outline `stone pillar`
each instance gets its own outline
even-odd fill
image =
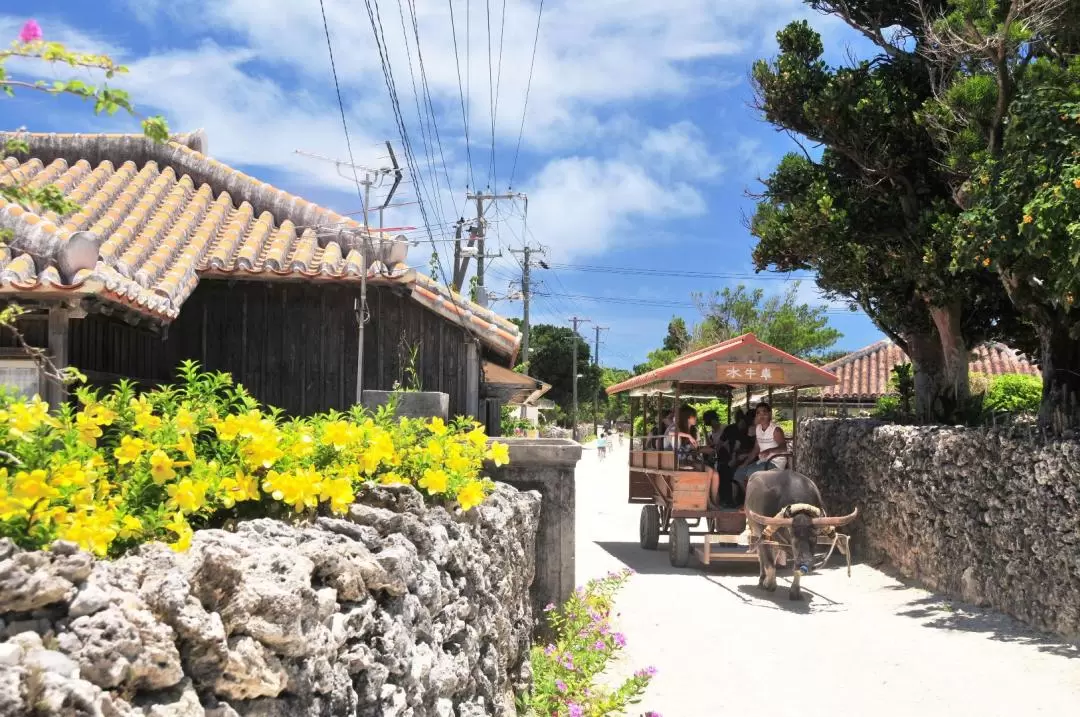
[[[550,439],[508,438],[499,440],[509,446],[510,463],[497,468],[489,462],[485,467],[486,474],[494,480],[506,483],[524,491],[538,491],[541,496],[541,513],[536,542],[536,570],[531,592],[535,621],[543,626],[543,608],[550,603],[560,604],[569,598],[575,587],[575,469],[583,451],[579,443],[565,439]]]

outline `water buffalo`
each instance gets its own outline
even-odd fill
[[[793,470],[768,470],[754,473],[746,487],[745,509],[752,536],[757,543],[760,569],[758,585],[771,592],[776,589],[776,573],[777,557],[784,558],[783,549],[769,544],[769,537],[791,546],[793,557],[793,578],[788,598],[797,599],[801,598],[800,577],[813,570],[813,559],[818,533],[821,529],[846,525],[855,519],[857,510],[846,516],[827,518],[818,488],[810,478]]]

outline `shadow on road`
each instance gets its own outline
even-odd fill
[[[715,563],[707,567],[692,559],[690,564],[684,569],[671,566],[666,542],[662,542],[657,550],[646,550],[641,548],[639,542],[607,542],[593,541],[596,545],[628,567],[642,574],[712,574],[753,575],[755,580],[758,572],[758,564],[730,564],[724,565]]]
[[[1080,644],[1074,643],[1039,632],[1002,613],[953,602],[939,596],[930,596],[909,603],[897,614],[922,621],[925,627],[985,634],[993,641],[1022,644],[1034,646],[1040,651],[1066,658],[1080,659]]]

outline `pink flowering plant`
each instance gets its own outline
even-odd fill
[[[639,670],[615,689],[601,683],[600,678],[610,662],[626,645],[625,637],[612,629],[610,618],[615,595],[633,573],[628,569],[590,582],[578,589],[562,607],[547,606],[546,619],[555,636],[555,641],[545,646],[534,646],[531,655],[534,679],[533,689],[523,705],[525,714],[548,717],[597,717],[625,714],[629,706],[638,703],[655,673],[652,667]]]

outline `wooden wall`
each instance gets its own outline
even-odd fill
[[[202,280],[168,330],[167,339],[95,313],[70,325],[70,362],[102,382],[122,376],[153,384],[171,381],[181,360],[194,358],[207,369],[227,371],[263,403],[282,408],[292,415],[347,408],[355,402],[358,332],[354,303],[359,288],[282,282]],[[421,307],[396,287],[368,287],[370,320],[365,329],[364,389],[390,389],[402,376],[402,360],[408,357],[406,346],[420,345],[417,364],[424,390],[437,390],[449,393],[451,416],[467,411],[465,330]]]

